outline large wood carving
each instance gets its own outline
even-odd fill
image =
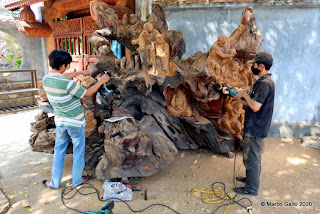
[[[225,35],[220,36],[208,53],[198,52],[187,58],[181,59],[185,49],[185,40],[181,31],[168,30],[164,11],[157,5],[153,5],[153,13],[148,17],[147,22],[140,21],[135,14],[123,15],[121,20],[114,10],[97,1],[92,9],[96,16],[97,25],[102,28],[94,32],[89,39],[96,53],[100,60],[89,68],[92,77],[97,79],[101,75],[107,73],[112,77],[106,86],[102,87],[93,99],[83,99],[83,106],[88,118],[95,118],[87,131],[86,164],[88,168],[96,167],[96,173],[99,179],[139,176],[148,176],[162,169],[172,162],[179,149],[196,149],[204,146],[214,152],[228,154],[242,139],[242,133],[244,117],[244,108],[241,101],[234,97],[222,95],[221,90],[223,84],[233,87],[246,87],[252,85],[253,80],[250,74],[250,67],[245,63],[258,51],[263,39],[255,25],[255,17],[252,8],[245,8],[239,25],[229,37]],[[109,47],[109,40],[116,40],[132,51],[130,58],[117,59]],[[37,146],[33,142],[32,147],[36,150]],[[50,148],[52,144],[45,144]]]
[[[111,8],[117,16],[119,20],[122,20],[123,17],[126,13],[128,17],[129,16],[134,12],[131,9],[123,5],[127,5],[127,1],[118,1],[110,2],[112,1],[95,0],[91,0],[90,3],[90,13],[92,17],[97,23],[100,28],[103,28],[98,20],[99,18],[101,22],[101,18],[98,17],[102,15],[102,14],[96,11],[105,11],[109,8]]]

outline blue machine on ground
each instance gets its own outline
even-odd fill
[[[114,206],[114,202],[108,202],[99,212],[89,211],[86,212],[86,214],[113,214],[112,210]]]

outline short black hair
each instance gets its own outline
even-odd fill
[[[269,63],[257,62],[258,66],[259,64],[263,64],[264,65],[266,70],[270,70],[270,69],[272,65],[272,62],[271,64]]]
[[[56,49],[49,54],[49,64],[51,68],[59,70],[62,65],[64,65],[66,66],[72,62],[72,58],[70,54],[67,51]]]

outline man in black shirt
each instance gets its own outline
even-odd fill
[[[246,170],[246,178],[237,177],[237,181],[246,182],[245,187],[238,187],[233,190],[238,194],[257,195],[260,181],[261,163],[261,152],[263,139],[267,136],[270,128],[273,111],[274,101],[275,85],[272,79],[269,70],[274,62],[271,54],[267,52],[259,52],[254,59],[248,62],[249,64],[253,64],[251,68],[253,74],[258,75],[259,79],[254,84],[250,94],[245,90],[237,90],[238,94],[237,95],[238,98],[244,98],[247,105],[245,114],[244,131],[243,160]]]

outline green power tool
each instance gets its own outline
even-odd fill
[[[114,202],[112,201],[113,202],[108,202],[99,212],[89,211],[86,212],[86,214],[113,214],[112,210],[114,206]]]

